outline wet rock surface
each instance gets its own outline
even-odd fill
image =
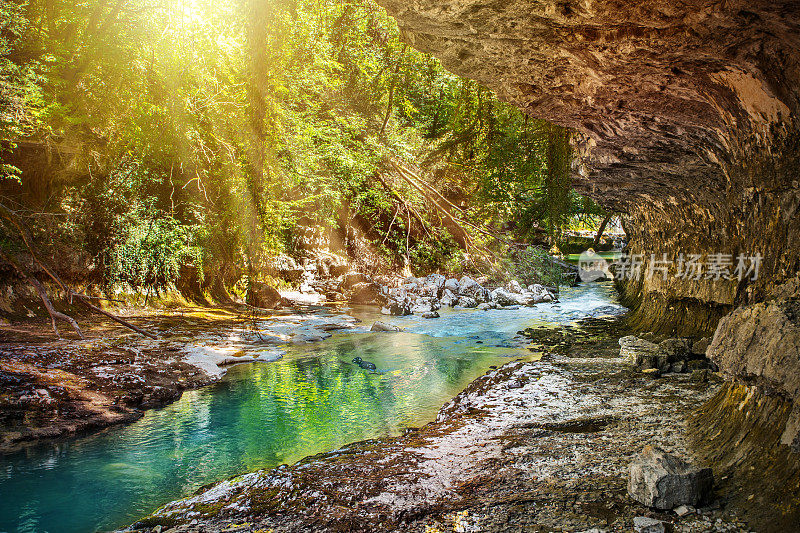
[[[657,381],[645,380],[619,357],[617,323],[603,320],[570,329],[570,344],[562,343],[529,358],[508,363],[479,378],[440,410],[435,421],[419,429],[409,428],[403,436],[360,442],[277,469],[250,473],[201,490],[195,496],[169,504],[135,525],[136,529],[171,531],[305,531],[310,530],[387,531],[583,531],[595,528],[601,531],[632,531],[635,517],[647,516],[671,525],[675,531],[743,531],[733,509],[703,508],[682,518],[671,512],[656,512],[628,497],[626,489],[629,463],[646,444],[655,444],[677,456],[689,459],[682,416],[705,401],[718,386],[696,386],[687,375],[672,375]]]

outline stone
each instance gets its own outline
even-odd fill
[[[416,300],[416,303],[412,309],[413,313],[417,314],[421,314],[437,310],[441,308],[439,301],[433,297],[421,297]]]
[[[476,300],[470,297],[466,296],[461,296],[459,299],[459,306],[465,308],[474,308],[479,304]]]
[[[781,438],[782,443],[792,447],[796,452],[800,451],[800,291],[791,284],[773,289],[779,292],[791,294],[788,296],[738,308],[720,321],[712,342],[707,351],[709,359],[718,366],[721,372],[730,377],[743,377],[750,381],[759,381],[794,402],[794,407]]]
[[[399,332],[404,330],[397,326],[392,325],[381,321],[375,321],[370,329],[371,332]]]
[[[687,362],[687,370],[692,371],[708,368],[708,360],[704,359],[694,359]]]
[[[366,275],[360,272],[349,272],[344,275],[340,286],[340,290],[349,290],[358,284],[363,283],[370,283],[372,280]]]
[[[705,337],[692,342],[691,352],[694,356],[699,357],[706,357],[706,352],[711,342],[711,337]]]
[[[677,516],[682,517],[687,516],[696,512],[696,510],[693,506],[685,505],[681,505],[673,509]]]
[[[476,305],[483,302],[489,301],[489,291],[470,277],[464,276],[459,281],[460,288],[459,293],[460,296],[466,296],[476,301]]]
[[[664,523],[662,521],[649,517],[639,516],[634,518],[634,531],[637,533],[665,533],[666,531]]]
[[[518,294],[522,294],[523,293],[523,289],[519,282],[516,280],[511,280],[507,285],[506,289],[512,293]]]
[[[425,278],[424,283],[425,286],[433,287],[437,293],[444,288],[446,281],[446,277],[442,275],[438,274],[430,274]]]
[[[677,361],[673,363],[672,363],[670,367],[670,372],[677,373],[682,373],[686,371],[686,362],[684,361]]]
[[[663,341],[658,344],[660,352],[668,356],[670,363],[678,359],[685,359],[689,357],[690,353],[691,342],[689,340],[682,338],[671,338]]]
[[[704,383],[709,381],[710,373],[708,369],[700,369],[692,371],[690,379],[695,382]]]
[[[659,346],[654,343],[639,338],[635,336],[626,336],[619,339],[620,351],[620,356],[629,363],[639,367],[649,368],[654,367],[656,357],[659,352]]]
[[[503,288],[496,288],[490,293],[490,297],[491,301],[495,303],[499,306],[508,306],[517,305],[520,303],[517,295],[514,294]]]
[[[386,302],[386,298],[381,292],[381,287],[375,283],[369,282],[356,283],[351,287],[351,291],[349,297],[349,301],[354,304],[369,305],[381,305]]]
[[[385,308],[389,312],[384,314],[388,314],[394,316],[405,316],[413,314],[411,301],[407,298],[400,300],[390,300]]]
[[[476,306],[477,309],[486,311],[487,310],[494,309],[497,307],[495,303],[491,302],[485,302],[487,303],[482,303]]]
[[[458,304],[459,300],[458,296],[452,291],[448,288],[445,288],[443,292],[442,296],[440,300],[441,305],[444,306],[453,307]]]
[[[694,506],[708,498],[713,486],[712,470],[707,468],[699,469],[692,466],[681,459],[652,446],[646,446],[630,465],[630,474],[627,493],[635,500],[649,507],[664,510],[670,510],[681,505],[690,505]]]
[[[444,289],[451,291],[454,294],[458,294],[460,290],[460,285],[458,280],[454,278],[450,278],[445,281]]]
[[[440,318],[440,316],[438,312],[434,311],[430,311],[422,314],[422,318],[428,319],[439,318]]]

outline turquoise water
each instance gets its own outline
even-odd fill
[[[0,458],[0,532],[85,532],[106,530],[130,524],[166,502],[190,494],[202,485],[240,473],[294,462],[307,455],[335,449],[350,442],[403,432],[404,428],[422,425],[433,419],[438,409],[490,366],[526,354],[511,341],[517,330],[538,323],[565,322],[584,316],[593,309],[614,303],[614,293],[608,285],[595,284],[565,291],[561,303],[514,310],[443,312],[442,319],[428,320],[412,317],[386,319],[409,329],[404,333],[342,333],[320,343],[292,348],[281,362],[235,366],[219,384],[184,394],[180,400],[164,408],[147,412],[142,419],[128,426],[111,428],[91,436],[32,448],[23,453]],[[377,364],[378,372],[373,374],[349,363],[355,355]],[[367,323],[377,317],[372,311],[353,310]]]

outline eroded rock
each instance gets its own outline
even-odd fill
[[[652,446],[646,446],[639,456],[631,463],[628,490],[631,497],[642,504],[661,510],[669,510],[681,505],[696,505],[708,497],[713,487],[713,478],[711,470],[707,468],[701,469],[695,468],[681,459]]]

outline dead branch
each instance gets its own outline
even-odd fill
[[[26,282],[32,285],[38,294],[50,316],[53,329],[57,337],[61,338],[57,325],[57,319],[69,323],[81,339],[85,338],[80,328],[75,320],[67,315],[59,312],[54,307],[41,283],[36,279],[27,275],[24,269],[11,257],[0,249],[0,256],[7,262],[12,265],[22,278]]]

